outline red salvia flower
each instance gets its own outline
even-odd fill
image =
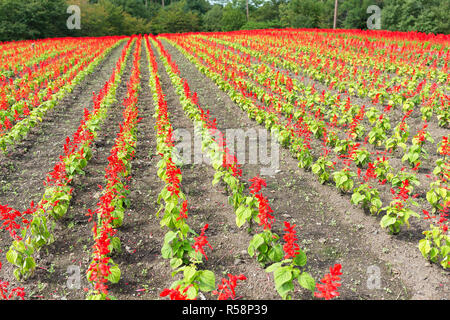
[[[297,225],[292,225],[288,222],[284,221],[285,228],[282,230],[286,232],[286,233],[283,237],[286,243],[284,244],[283,249],[286,253],[284,259],[294,258],[299,254],[300,250],[299,246],[298,245],[295,241],[297,241],[296,232],[294,229]]]
[[[9,291],[9,282],[7,281],[1,281],[0,279],[0,300],[10,300],[15,297],[14,296],[18,297],[22,300],[24,300],[25,295],[25,291],[23,287],[20,287],[12,288],[10,293]],[[2,264],[0,261],[0,271],[2,268]]]
[[[228,300],[230,297],[232,301],[233,300],[234,300],[236,296],[235,292],[235,288],[237,285],[237,281],[239,280],[243,281],[248,279],[242,274],[238,276],[232,275],[233,274],[228,274],[229,279],[223,278],[222,280],[222,284],[218,286],[218,290],[211,291],[213,295],[218,295],[218,300]]]
[[[314,294],[315,297],[321,298],[325,298],[325,300],[329,300],[340,295],[337,289],[341,284],[339,283],[340,279],[339,275],[342,275],[341,268],[341,264],[335,264],[334,267],[330,267],[330,273],[326,274],[323,279],[321,279],[322,284],[317,283],[316,286],[317,290]]]
[[[186,293],[190,287],[194,286],[192,284],[188,286],[181,292],[180,291],[180,285],[179,285],[174,289],[169,289],[167,288],[163,290],[160,294],[160,297],[164,297],[169,296],[171,300],[189,300]]]
[[[266,181],[258,176],[257,176],[253,178],[248,181],[252,182],[251,186],[249,187],[250,189],[250,193],[254,194],[255,195],[260,192],[260,191],[263,185],[265,187],[267,186]]]
[[[207,237],[206,235],[205,237],[205,231],[208,229],[209,225],[207,224],[202,228],[200,236],[195,238],[194,239],[195,242],[193,246],[192,246],[196,252],[201,252],[205,257],[207,261],[208,259],[204,250],[204,246],[208,245],[211,250],[213,249],[209,243]]]
[[[264,230],[269,229],[271,229],[272,223],[273,225],[274,217],[270,213],[274,212],[273,211],[270,206],[269,203],[268,199],[261,194],[254,195],[258,200],[259,205],[258,206],[259,213],[258,215],[259,221],[260,219],[259,225],[263,225],[264,229]]]
[[[182,205],[182,208],[179,215],[176,220],[186,219],[188,218],[187,213],[187,204],[188,206],[187,200],[185,200]]]

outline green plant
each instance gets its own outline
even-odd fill
[[[295,235],[295,226],[285,221],[284,224],[286,228],[282,229],[286,232],[283,238],[286,242],[283,248],[285,252],[284,260],[275,263],[266,268],[266,272],[273,272],[275,285],[277,291],[282,298],[289,300],[292,298],[291,293],[294,289],[294,280],[297,280],[301,287],[309,290],[314,294],[315,286],[315,281],[308,272],[300,270],[305,266],[307,262],[306,254],[301,250],[295,241],[298,240]]]
[[[328,160],[326,156],[322,156],[317,159],[317,160],[312,166],[312,172],[317,176],[320,183],[323,184],[329,180],[330,174],[330,169],[334,167],[332,161]]]
[[[251,257],[256,256],[257,261],[263,266],[271,262],[278,262],[282,260],[283,254],[283,250],[281,245],[278,241],[280,237],[269,230],[264,230],[263,232],[255,234],[249,244],[248,252]]]
[[[355,205],[362,204],[362,207],[369,210],[372,215],[378,213],[382,205],[382,203],[380,199],[378,190],[369,186],[368,184],[361,184],[358,188],[354,189],[352,194],[351,203]]]
[[[336,187],[342,192],[350,192],[354,185],[352,178],[356,176],[356,173],[352,172],[349,168],[345,168],[340,171],[336,172],[333,173],[333,178],[336,184]]]
[[[370,152],[365,149],[366,148],[362,148],[357,150],[353,153],[353,159],[356,165],[361,168],[370,163]]]
[[[432,262],[441,264],[444,269],[450,267],[450,238],[447,231],[443,227],[439,226],[433,226],[431,223],[430,229],[423,232],[426,238],[419,241],[419,249],[424,257]]]

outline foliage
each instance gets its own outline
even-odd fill
[[[151,32],[155,34],[164,33],[173,33],[195,31],[199,31],[200,26],[200,22],[198,14],[188,10],[186,10],[186,2],[178,2],[164,8],[161,8],[155,18],[151,22]]]
[[[222,31],[228,31],[237,30],[241,28],[246,22],[246,17],[243,11],[242,11],[237,8],[232,7],[231,5],[227,5],[223,10],[223,13],[221,21]]]

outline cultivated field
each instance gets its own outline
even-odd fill
[[[450,57],[450,36],[378,31],[281,29],[211,33],[170,34],[121,37],[51,39],[0,43],[0,220],[0,299],[6,299],[282,299],[449,299],[450,242],[448,228],[449,187]]]

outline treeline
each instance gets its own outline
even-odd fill
[[[335,0],[160,0],[0,0],[0,41],[70,36],[128,35],[142,33],[170,33],[196,31],[227,31],[245,29],[284,28],[333,28]],[[371,13],[367,13],[367,8],[371,5],[377,5],[381,10],[381,30],[415,31],[450,34],[450,0],[338,0],[337,28],[354,29],[367,29],[367,21]],[[81,17],[81,28],[69,30],[66,23],[70,15],[67,11],[68,5],[76,5],[80,7]]]

